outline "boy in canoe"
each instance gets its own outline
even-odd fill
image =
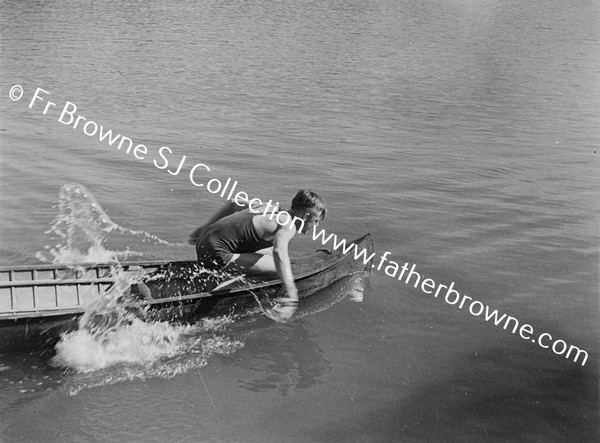
[[[267,205],[262,204],[259,199],[247,200],[236,197],[233,201],[229,201],[210,219],[191,234],[189,242],[195,244],[199,263],[207,269],[231,270],[236,269],[248,274],[276,274],[282,281],[287,296],[277,300],[278,304],[271,312],[277,320],[288,321],[297,309],[298,295],[291,267],[288,249],[289,242],[297,232],[306,233],[312,230],[326,216],[326,205],[317,194],[309,190],[300,190],[292,200],[290,211],[281,211],[269,201]]]

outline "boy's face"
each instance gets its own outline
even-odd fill
[[[321,213],[311,208],[306,210],[304,217],[303,215],[304,223],[303,229],[300,232],[303,234],[313,230],[313,226],[317,226],[321,220]]]

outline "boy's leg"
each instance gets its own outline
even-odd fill
[[[266,248],[256,251],[257,254],[266,255],[273,255],[273,246]]]
[[[228,263],[227,268],[239,268],[244,272],[248,274],[272,274],[277,275],[277,273],[273,257],[272,255],[256,253],[242,253],[238,254],[234,254],[232,259]]]

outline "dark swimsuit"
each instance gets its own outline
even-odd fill
[[[211,269],[217,269],[226,266],[231,260],[234,254],[253,252],[269,247],[273,245],[272,241],[265,240],[258,235],[252,221],[257,214],[252,213],[248,210],[244,210],[225,217],[219,220],[207,228],[199,237],[196,244],[196,250],[199,263],[206,268]]]

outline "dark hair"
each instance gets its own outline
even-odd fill
[[[292,204],[291,206],[293,210],[313,209],[319,213],[322,220],[325,218],[327,210],[326,205],[322,199],[314,192],[310,190],[299,190],[295,196],[292,200]]]

